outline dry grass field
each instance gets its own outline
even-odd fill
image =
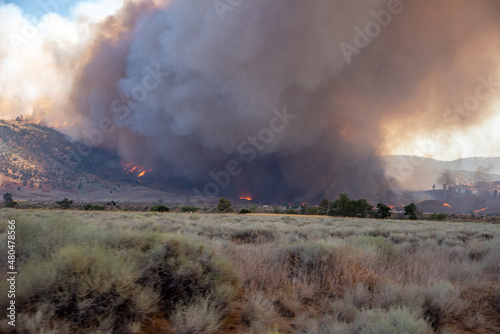
[[[8,302],[4,295],[6,289],[7,219],[16,221],[17,264],[16,308],[18,333],[339,333],[385,334],[415,333],[500,333],[500,225],[488,223],[463,223],[358,219],[323,217],[268,215],[220,215],[156,213],[20,210],[1,209],[0,214],[0,249],[2,261],[0,265],[0,308],[5,310]],[[1,317],[0,332],[8,332],[7,318]]]

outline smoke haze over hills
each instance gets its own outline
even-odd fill
[[[500,4],[494,0],[466,1],[348,1],[342,0],[284,1],[200,2],[192,0],[103,2],[91,5],[79,4],[69,19],[49,13],[33,24],[15,5],[0,5],[0,20],[4,33],[0,35],[0,117],[11,118],[21,115],[60,129],[74,138],[118,153],[124,161],[135,161],[162,174],[185,177],[201,188],[232,161],[238,162],[241,172],[233,176],[226,189],[234,193],[248,193],[265,198],[304,198],[348,192],[354,196],[382,197],[394,187],[393,181],[384,177],[384,167],[378,156],[389,153],[403,153],[434,157],[452,157],[500,154],[495,139],[499,104],[500,60]],[[357,50],[346,56],[346,44]],[[366,45],[358,47],[363,38]]]

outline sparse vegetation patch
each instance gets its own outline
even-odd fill
[[[72,210],[49,211],[2,209],[0,213],[0,248],[5,248],[7,218],[16,220],[16,234],[19,241],[18,258],[18,332],[29,333],[281,333],[435,333],[498,332],[500,255],[500,225],[486,223],[460,223],[406,220],[402,221],[329,217],[256,215],[156,214],[151,212]],[[0,263],[0,290],[7,288],[5,263]],[[1,320],[0,332],[7,332],[6,320]],[[0,299],[0,308],[7,307],[5,299]]]

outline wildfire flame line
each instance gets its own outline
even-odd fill
[[[142,167],[138,166],[134,163],[126,163],[128,164],[123,164],[123,171],[127,173],[138,173],[136,177],[140,178],[146,174],[147,172],[151,172],[154,170],[152,169],[146,169]]]
[[[442,205],[450,208],[451,208],[451,205],[447,204],[449,203],[445,203]]]
[[[488,209],[488,207],[478,210],[474,211],[475,214],[478,213],[482,212]]]
[[[250,201],[253,199],[250,197],[242,196],[240,197],[239,198],[239,199],[244,200]]]

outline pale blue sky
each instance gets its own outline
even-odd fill
[[[62,0],[7,0],[5,1],[0,1],[0,5],[3,3],[9,4],[10,3],[15,4],[23,9],[23,10],[27,15],[39,17],[49,12],[55,12],[63,16],[68,16],[72,7],[73,7],[80,1]]]

